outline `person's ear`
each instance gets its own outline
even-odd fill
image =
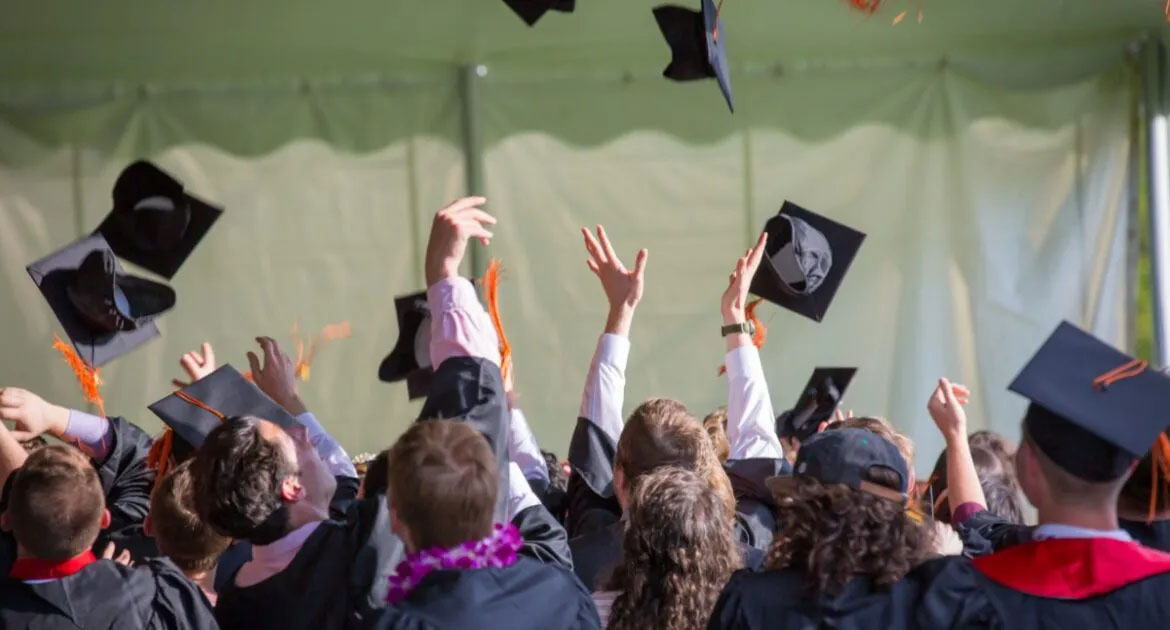
[[[155,536],[152,517],[150,513],[148,513],[145,518],[143,524],[143,528],[144,534],[148,537],[154,538]]]
[[[305,489],[298,479],[294,476],[288,476],[282,481],[280,493],[283,500],[288,503],[294,503],[304,498],[305,494]]]
[[[110,511],[107,509],[103,509],[100,525],[101,529],[104,530],[109,528],[112,519]]]

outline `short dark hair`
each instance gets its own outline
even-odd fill
[[[61,445],[42,447],[29,455],[24,465],[13,474],[7,509],[17,542],[37,559],[65,561],[91,548],[99,533],[105,505],[104,494],[96,471],[90,461],[76,449]]]
[[[220,534],[228,537],[242,539],[261,545],[272,543],[288,532],[290,516],[280,492],[283,481],[296,473],[296,464],[288,459],[277,443],[266,439],[259,432],[260,419],[250,416],[229,418],[213,429],[201,445],[192,463],[194,483],[194,502],[197,514]]]
[[[389,492],[388,500],[400,521],[409,528],[415,548],[422,549],[434,547],[451,548],[465,541],[481,538],[490,533],[497,499],[499,474],[494,456],[486,439],[470,425],[462,422],[443,420],[418,421],[404,433],[391,448],[388,455]]]
[[[159,552],[171,559],[174,564],[185,572],[208,571],[215,567],[219,557],[229,545],[230,539],[217,533],[195,513],[193,502],[191,459],[182,463],[160,480],[151,494],[150,515],[154,536]]]
[[[362,486],[363,496],[367,498],[387,495],[389,483],[388,476],[388,457],[389,449],[380,452],[368,463]]]

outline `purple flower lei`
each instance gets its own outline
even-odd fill
[[[515,564],[517,553],[523,545],[523,540],[517,528],[511,524],[496,523],[491,534],[479,540],[465,542],[451,549],[432,548],[409,553],[397,567],[395,573],[389,577],[389,590],[385,600],[392,605],[404,599],[431,572],[437,570],[464,570],[488,568],[503,568]]]

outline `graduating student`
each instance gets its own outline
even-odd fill
[[[778,505],[778,528],[762,572],[739,571],[728,581],[711,616],[709,629],[758,629],[827,627],[872,628],[902,628],[908,623],[907,610],[889,595],[889,589],[913,567],[932,553],[931,531],[907,509],[908,474],[905,459],[892,443],[868,429],[843,428],[815,434],[800,446],[793,475],[770,479]]]
[[[1170,438],[1164,432],[1156,441],[1153,449],[1143,457],[1122,489],[1119,501],[1119,525],[1144,546],[1170,553]]]
[[[1026,497],[1037,509],[1040,523],[1028,541],[973,560],[954,558],[931,561],[914,571],[899,588],[920,593],[914,605],[921,627],[1106,628],[1170,628],[1170,555],[1141,546],[1118,525],[1118,495],[1137,462],[1167,427],[1164,410],[1170,407],[1170,379],[1067,323],[1061,324],[1009,387],[1030,400],[1015,461],[1019,480]],[[948,469],[949,492],[959,520],[965,504],[982,502],[980,486],[968,456],[966,465]],[[948,451],[965,443],[965,417],[950,388],[940,387],[947,414],[933,414],[947,438]]]
[[[494,628],[557,630],[595,629],[601,627],[589,594],[566,566],[539,562],[523,553],[525,542],[517,526],[493,520],[499,482],[493,454],[483,437],[466,424],[441,419],[414,424],[392,447],[388,458],[390,510],[393,529],[405,543],[408,553],[389,580],[388,605],[376,627],[381,630],[465,629]],[[528,486],[518,473],[516,482]]]
[[[105,559],[97,560],[90,549],[100,530],[108,526],[112,516],[106,507],[98,474],[86,457],[73,448],[57,445],[40,449],[20,463],[19,446],[7,428],[0,424],[0,474],[18,467],[13,474],[1,525],[14,534],[18,555],[0,586],[0,628],[66,628],[186,629],[213,630],[217,627],[208,602],[198,587],[167,559],[154,559],[131,568]]]
[[[213,606],[217,599],[214,583],[215,569],[221,555],[228,547],[230,540],[218,534],[199,518],[194,509],[189,459],[175,468],[160,480],[152,493],[150,511],[144,524],[145,533],[156,542],[159,553],[167,558],[198,586]]]

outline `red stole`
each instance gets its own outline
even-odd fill
[[[1079,539],[1048,539],[1011,547],[999,552],[974,559],[972,563],[977,570],[992,581],[1016,591],[1035,596],[1059,599],[1079,600],[1111,592],[1119,588],[1155,575],[1170,572],[1170,554],[1144,547],[1136,543],[1107,538],[1083,538]]]
[[[23,558],[15,560],[10,571],[9,577],[18,580],[26,581],[33,580],[47,580],[63,578],[79,572],[91,563],[96,562],[96,558],[92,552],[88,550],[76,556],[62,561],[56,561],[33,558]]]

